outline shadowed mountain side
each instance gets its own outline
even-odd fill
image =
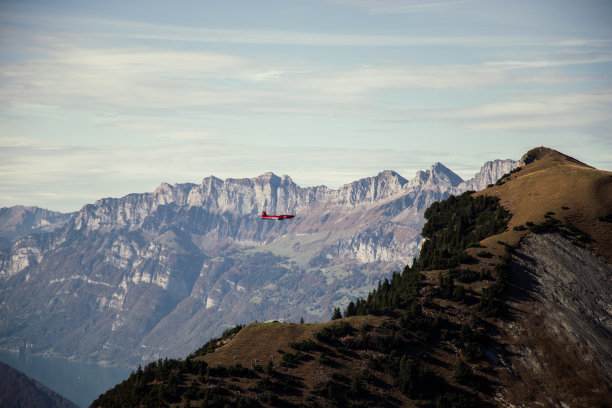
[[[8,408],[77,408],[77,406],[35,380],[5,364],[0,363],[0,406]]]

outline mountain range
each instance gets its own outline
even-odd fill
[[[288,177],[268,173],[252,178],[223,180],[210,176],[198,184],[161,184],[154,192],[100,200],[72,214],[61,214],[31,207],[14,207],[0,210],[0,232],[8,244],[0,253],[0,347],[7,350],[23,350],[91,362],[134,365],[162,357],[183,356],[212,336],[237,323],[257,320],[326,321],[334,307],[342,307],[357,296],[365,296],[390,270],[400,270],[418,254],[426,207],[451,195],[484,188],[518,165],[516,160],[498,160],[486,163],[474,178],[466,182],[439,162],[409,180],[391,170],[341,186],[335,190],[323,186],[302,188]],[[296,219],[279,222],[259,219],[263,210],[269,213],[295,213]]]

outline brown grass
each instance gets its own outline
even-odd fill
[[[475,194],[498,196],[501,204],[514,215],[508,224],[509,230],[500,235],[484,240],[482,244],[498,252],[502,247],[496,242],[500,240],[514,246],[518,244],[527,231],[513,231],[514,226],[525,225],[528,221],[538,224],[544,222],[546,212],[554,212],[553,217],[564,223],[570,222],[591,236],[594,242],[586,247],[608,263],[612,265],[612,224],[597,219],[612,212],[612,172],[594,169],[583,164],[578,164],[559,153],[553,151],[538,161],[526,166],[520,171],[510,176],[510,181],[500,186],[495,186]]]
[[[274,322],[268,323],[252,323],[245,327],[231,340],[211,353],[198,358],[213,366],[241,363],[244,367],[250,367],[258,364],[264,367],[271,359],[274,365],[280,362],[281,354],[277,350],[292,351],[288,343],[309,339],[314,339],[314,334],[326,326],[333,325],[334,321],[319,323],[307,323],[303,324]],[[369,316],[355,316],[346,319],[354,328],[359,329],[366,321],[370,326],[378,327],[386,318]]]
[[[244,328],[222,346],[218,348],[212,353],[196,358],[204,361],[212,367],[219,366],[230,366],[239,363],[248,368],[265,367],[271,360],[274,370],[291,376],[300,380],[305,390],[312,390],[317,383],[328,381],[334,372],[351,379],[366,368],[368,351],[359,351],[352,356],[335,353],[333,366],[321,364],[317,359],[321,355],[321,351],[307,352],[313,358],[294,367],[285,367],[281,365],[282,357],[282,352],[295,352],[288,343],[309,339],[315,340],[315,333],[325,327],[336,323],[336,321],[319,323],[252,323]],[[354,316],[341,320],[349,322],[354,329],[359,330],[365,325],[375,329],[391,318],[380,316]],[[242,395],[257,399],[267,406],[256,393],[247,390],[253,386],[256,380],[229,378],[224,381],[242,388]],[[386,391],[397,401],[401,401],[400,406],[414,407],[414,403],[406,398],[396,390],[390,389],[386,385],[383,390],[369,384],[363,384],[374,393]],[[300,395],[284,396],[284,399],[293,403],[305,403],[310,393],[306,391]],[[323,406],[328,406],[329,402],[324,399],[317,397],[319,403]],[[389,383],[390,379],[386,375],[378,373],[383,381]]]

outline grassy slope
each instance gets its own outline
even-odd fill
[[[552,150],[538,151],[534,149],[539,154],[538,161],[530,164],[509,177],[510,182],[481,191],[475,195],[485,194],[500,197],[500,203],[514,215],[508,224],[509,230],[498,236],[489,238],[483,241],[483,245],[494,248],[499,252],[502,247],[496,242],[500,240],[515,246],[528,231],[516,231],[512,228],[531,222],[539,224],[546,220],[545,216],[547,212],[554,212],[553,218],[580,226],[580,229],[590,235],[594,241],[586,247],[608,263],[612,265],[612,244],[610,223],[601,222],[598,218],[612,212],[612,172],[598,170]]]
[[[295,351],[290,348],[289,343],[310,339],[314,339],[314,334],[322,329],[335,323],[329,322],[300,324],[296,323],[282,323],[278,322],[262,323],[252,323],[241,330],[235,337],[212,353],[197,358],[213,366],[233,364],[239,363],[246,367],[252,367],[258,365],[264,368],[270,360],[276,368],[281,363],[282,355],[279,351],[288,352]],[[305,363],[290,369],[281,371],[290,371],[292,375],[296,376],[302,379],[307,387],[313,387],[318,375],[330,374],[334,369],[322,365],[311,359]],[[377,327],[384,321],[389,319],[378,316],[355,316],[343,320],[348,321],[354,328],[359,328],[366,324]],[[352,369],[363,364],[350,364]]]

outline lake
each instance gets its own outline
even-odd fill
[[[24,354],[0,351],[0,361],[7,364],[33,378],[81,407],[87,407],[101,394],[127,378],[134,369],[123,367],[112,367],[93,364],[76,362],[58,358],[50,357],[33,356]]]

